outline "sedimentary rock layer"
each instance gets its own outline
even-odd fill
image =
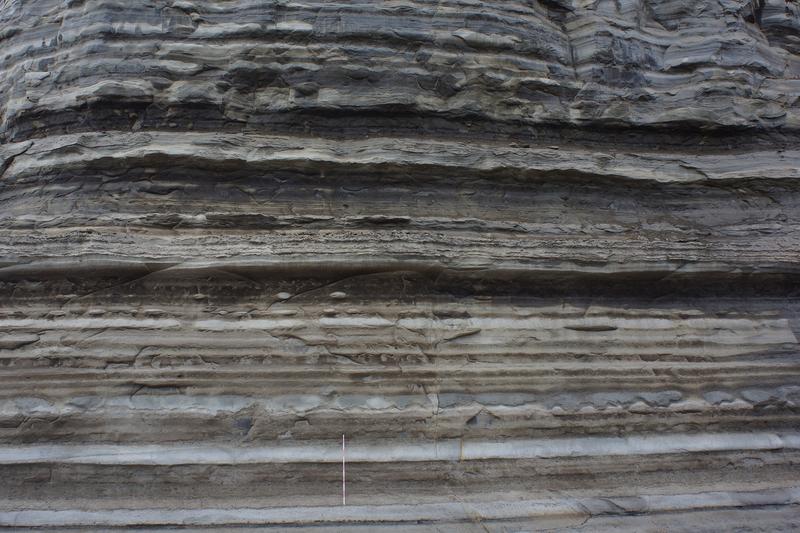
[[[284,529],[307,531],[728,530],[800,529],[800,12],[797,1],[518,0],[249,1],[173,0],[0,0],[0,480],[0,528],[169,530]],[[341,506],[341,435],[348,443],[348,506]]]

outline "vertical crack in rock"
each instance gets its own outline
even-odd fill
[[[482,531],[539,530],[787,531],[800,528],[800,6],[796,0],[562,0],[228,1],[0,0],[0,530],[224,530],[243,527],[324,531]],[[341,506],[341,434],[347,438],[347,506]]]

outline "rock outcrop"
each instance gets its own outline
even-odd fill
[[[300,531],[508,531],[540,529],[669,531],[788,530],[800,527],[800,6],[795,0],[0,0],[0,526],[83,530],[259,527]],[[348,505],[341,506],[341,435],[348,443]]]

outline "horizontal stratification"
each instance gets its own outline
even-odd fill
[[[609,297],[588,299],[574,280],[561,287],[561,298],[543,298],[517,276],[504,298],[486,277],[385,272],[302,278],[299,270],[234,270],[169,268],[127,278],[112,267],[73,264],[70,269],[20,272],[4,278],[0,344],[0,476],[0,526],[85,529],[283,527],[374,530],[451,528],[535,528],[546,522],[557,528],[639,527],[631,514],[689,530],[711,521],[789,527],[796,521],[800,371],[797,360],[800,308],[785,292],[795,282],[783,280],[769,297],[759,293],[763,280],[732,279],[728,296],[702,296],[710,289],[702,279],[687,297],[644,297],[615,287]],[[348,507],[336,507],[340,485],[340,434],[348,437]]]
[[[647,281],[663,294],[646,298],[633,287],[614,286],[604,298],[588,298],[577,280],[564,281],[559,298],[541,298],[539,286],[514,275],[503,298],[490,278],[443,273],[383,272],[322,276],[320,264],[304,270],[200,268],[195,276],[187,265],[131,275],[108,263],[100,267],[63,263],[61,269],[19,271],[5,277],[0,362],[6,382],[0,400],[0,472],[7,482],[0,489],[0,524],[10,527],[177,527],[292,526],[375,530],[412,527],[464,529],[477,523],[500,532],[512,522],[522,529],[553,523],[553,527],[633,527],[631,512],[690,529],[710,520],[716,525],[732,520],[787,527],[796,515],[799,380],[797,300],[785,296],[795,282],[783,280],[766,297],[762,279],[734,279],[712,292],[704,277],[694,283],[674,275],[692,296],[672,296],[667,278]],[[340,488],[340,436],[348,436],[349,505],[332,514]],[[755,507],[746,519],[737,513],[746,506]]]
[[[390,529],[429,531],[444,528],[464,530],[478,524],[482,530],[502,531],[510,525],[528,530],[549,522],[552,528],[595,530],[608,521],[632,528],[629,515],[645,515],[652,522],[663,522],[680,531],[737,520],[740,526],[791,528],[797,521],[797,434],[703,433],[614,438],[440,442],[418,445],[397,442],[355,443],[351,448],[349,506],[339,505],[335,492],[340,482],[338,443],[334,440],[309,446],[293,444],[248,449],[195,446],[54,446],[0,447],[0,468],[7,483],[0,487],[0,525],[12,527],[185,528],[238,526]],[[213,492],[203,490],[211,481]],[[120,484],[119,478],[135,481]]]
[[[424,532],[448,529],[468,532],[506,531],[510,528],[540,528],[544,526],[551,530],[618,531],[622,528],[633,530],[662,527],[677,531],[714,531],[706,528],[709,523],[740,527],[750,525],[776,530],[797,526],[796,513],[800,490],[792,487],[784,490],[754,491],[718,491],[702,494],[680,493],[610,498],[550,498],[535,500],[512,500],[378,505],[374,504],[306,507],[252,508],[159,509],[88,510],[76,509],[50,510],[0,511],[0,522],[19,528],[79,528],[83,531],[106,530],[115,526],[126,531],[220,531],[226,528],[256,528],[260,531],[281,531],[288,527],[293,531],[389,531]]]
[[[0,3],[0,482],[0,528],[146,529],[255,527],[323,531],[502,531],[550,527],[594,531],[663,527],[670,530],[798,529],[800,362],[800,106],[797,3],[780,0],[714,2],[660,1],[230,1],[6,0]],[[350,446],[349,504],[339,508],[341,434]]]
[[[397,430],[414,438],[519,437],[678,431],[693,428],[727,430],[789,428],[796,423],[800,373],[797,361],[800,311],[789,291],[798,289],[796,279],[731,278],[714,287],[706,277],[609,281],[585,276],[549,280],[550,298],[536,277],[490,280],[484,272],[473,277],[444,272],[353,272],[313,278],[325,266],[310,262],[305,278],[298,267],[286,270],[232,269],[212,264],[195,272],[185,266],[120,273],[109,266],[14,275],[2,282],[7,302],[0,316],[0,366],[8,381],[2,391],[2,443],[25,442],[158,442],[165,426],[177,440],[256,443],[275,438],[318,439],[330,436],[333,427],[354,437],[380,438]],[[689,294],[674,293],[671,280]],[[590,296],[591,285],[608,285]]]
[[[12,142],[54,134],[126,128],[133,130],[286,131],[363,136],[395,131],[400,135],[456,135],[466,128],[472,137],[513,134],[536,138],[532,125],[550,125],[541,136],[556,140],[564,126],[622,127],[623,132],[585,133],[596,140],[642,142],[642,135],[623,130],[635,126],[685,129],[730,126],[763,131],[782,127],[797,142],[800,59],[789,30],[800,25],[795,4],[772,0],[759,18],[752,15],[760,2],[698,3],[641,0],[620,5],[610,2],[477,2],[417,0],[390,2],[231,2],[159,0],[143,6],[108,0],[13,2],[3,5],[0,66],[0,134]],[[759,138],[727,135],[725,145],[743,146]],[[655,144],[675,143],[674,129],[656,137]]]
[[[105,134],[67,135],[5,145],[0,244],[0,259],[12,272],[40,259],[89,256],[141,260],[160,268],[207,258],[234,263],[318,263],[322,265],[384,263],[382,268],[577,272],[767,272],[795,275],[800,251],[799,151],[680,155],[630,151],[615,154],[578,148],[548,148],[382,138],[342,141],[265,135],[137,133],[110,132]]]

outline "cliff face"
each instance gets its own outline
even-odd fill
[[[800,527],[800,80],[800,4],[793,0],[351,0],[0,0],[0,527],[262,527],[362,531],[506,531],[549,527],[585,530],[786,530]],[[341,434],[348,442],[348,506],[341,506]]]

